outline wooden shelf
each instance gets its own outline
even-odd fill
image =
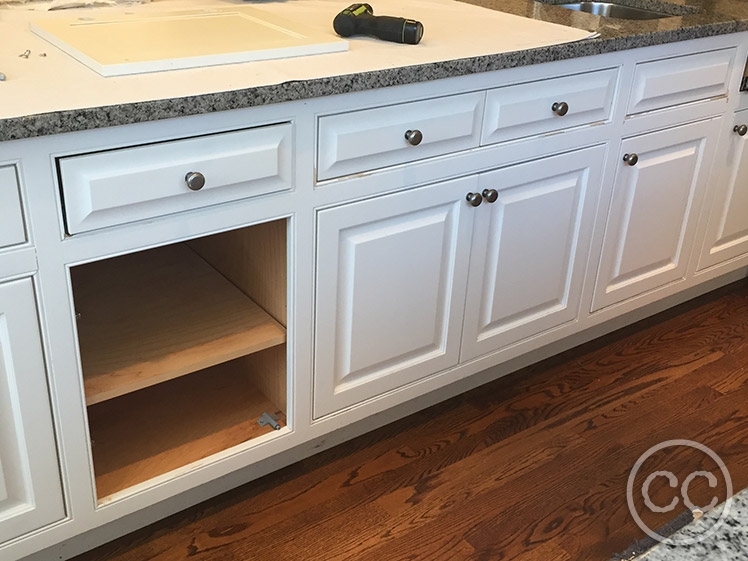
[[[91,405],[283,343],[286,339],[285,329],[262,309],[188,247],[181,243],[75,267],[71,270],[76,311],[79,315],[78,332],[87,404]]]
[[[285,426],[285,414],[257,389],[252,382],[252,372],[246,370],[241,359],[215,366],[211,368],[111,400],[88,407],[88,413],[97,491],[99,499],[272,431],[271,427],[256,424],[264,411],[278,416],[280,424]]]

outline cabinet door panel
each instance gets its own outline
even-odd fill
[[[574,319],[578,313],[584,270],[588,254],[595,204],[598,198],[604,147],[596,147],[543,159],[480,175],[480,189],[495,189],[500,193],[498,199],[477,209],[471,259],[462,356],[465,360],[493,351]]]
[[[725,121],[720,136],[720,146],[716,153],[710,186],[715,191],[705,237],[705,241],[698,267],[703,269],[742,255],[748,252],[748,136],[740,136],[733,130],[734,126],[748,124],[748,110],[736,113],[734,122]]]
[[[64,513],[59,473],[50,413],[47,386],[32,285],[30,279],[0,284],[0,544],[62,518]]]
[[[593,305],[595,310],[685,278],[689,258],[694,238],[696,221],[706,185],[706,177],[711,161],[714,137],[719,120],[713,119],[626,139],[622,143],[619,158],[626,154],[636,154],[639,162],[632,166],[619,161],[603,246]]]
[[[322,416],[402,386],[440,370],[457,364],[469,252],[463,250],[469,243],[473,210],[464,200],[466,192],[477,189],[477,178],[472,177],[321,211],[318,217],[318,263],[315,356],[315,416]]]

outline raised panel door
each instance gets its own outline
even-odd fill
[[[599,196],[604,146],[598,146],[493,171],[480,176],[480,189],[495,189],[499,194],[494,202],[486,202],[477,209],[473,240],[461,359],[466,360],[501,348],[575,319],[578,315],[584,272],[588,257],[595,206]]]
[[[388,392],[458,363],[472,216],[475,209],[465,202],[465,194],[478,188],[474,176],[321,211],[318,216],[315,360],[315,417],[322,416]]]
[[[32,283],[29,279],[0,284],[0,544],[63,518],[64,511],[55,440],[53,433],[47,385]]]

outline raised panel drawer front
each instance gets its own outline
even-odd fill
[[[318,216],[316,320],[315,338],[314,415],[318,418],[401,387],[458,363],[470,240],[474,209],[465,200],[466,194],[477,189],[477,176],[461,179],[321,211]]]
[[[48,391],[32,282],[28,279],[0,284],[0,544],[42,527],[63,518],[65,514],[49,402]]]
[[[748,124],[748,110],[736,113],[733,123],[727,120],[723,122],[717,151],[710,181],[710,188],[714,190],[714,194],[703,247],[698,268],[703,269],[748,253],[748,136],[740,136],[735,129]]]
[[[617,168],[593,302],[593,311],[685,278],[689,258],[693,244],[697,220],[713,154],[714,143],[720,120],[712,119],[626,139],[622,143],[618,157]],[[621,159],[626,155],[638,157],[634,166]]]
[[[498,197],[492,204],[486,199],[476,210],[461,359],[467,360],[501,348],[578,318],[584,273],[588,256],[595,210],[600,190],[601,172],[606,150],[603,145],[510,167],[480,175],[480,190],[497,189]]]
[[[68,232],[72,234],[169,214],[181,211],[290,189],[292,185],[292,123],[275,125],[193,138],[61,158],[59,163]]]
[[[481,144],[490,144],[588,124],[609,121],[617,83],[618,69],[607,69],[590,73],[566,76],[494,89],[487,93],[485,114]]]
[[[736,51],[734,48],[719,50],[637,64],[627,113],[630,115],[724,95],[726,95]]]
[[[484,97],[482,92],[471,93],[356,111],[319,118],[318,179],[323,180],[376,169],[458,151],[478,146]]]
[[[0,171],[0,248],[24,243],[27,239],[23,216],[19,186],[15,166],[1,166]]]

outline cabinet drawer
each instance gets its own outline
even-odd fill
[[[484,94],[477,92],[454,96],[427,100],[321,117],[319,121],[318,179],[323,180],[435,156],[478,146]],[[407,131],[420,132],[421,140],[409,142],[406,138]]]
[[[627,113],[630,115],[710,98],[726,94],[735,55],[735,49],[731,48],[637,64],[636,68]]]
[[[585,74],[567,76],[494,89],[488,92],[486,100],[486,109],[481,144],[490,144],[602,121],[607,121],[610,117],[616,87],[618,69],[608,69]]]
[[[27,240],[23,217],[19,187],[15,166],[4,166],[0,168],[0,248],[23,243]]]
[[[68,233],[72,234],[215,204],[290,189],[292,185],[292,123],[285,123],[233,132],[61,158],[59,164]],[[186,178],[188,173],[200,173],[204,178],[204,185],[196,191],[189,187]]]

